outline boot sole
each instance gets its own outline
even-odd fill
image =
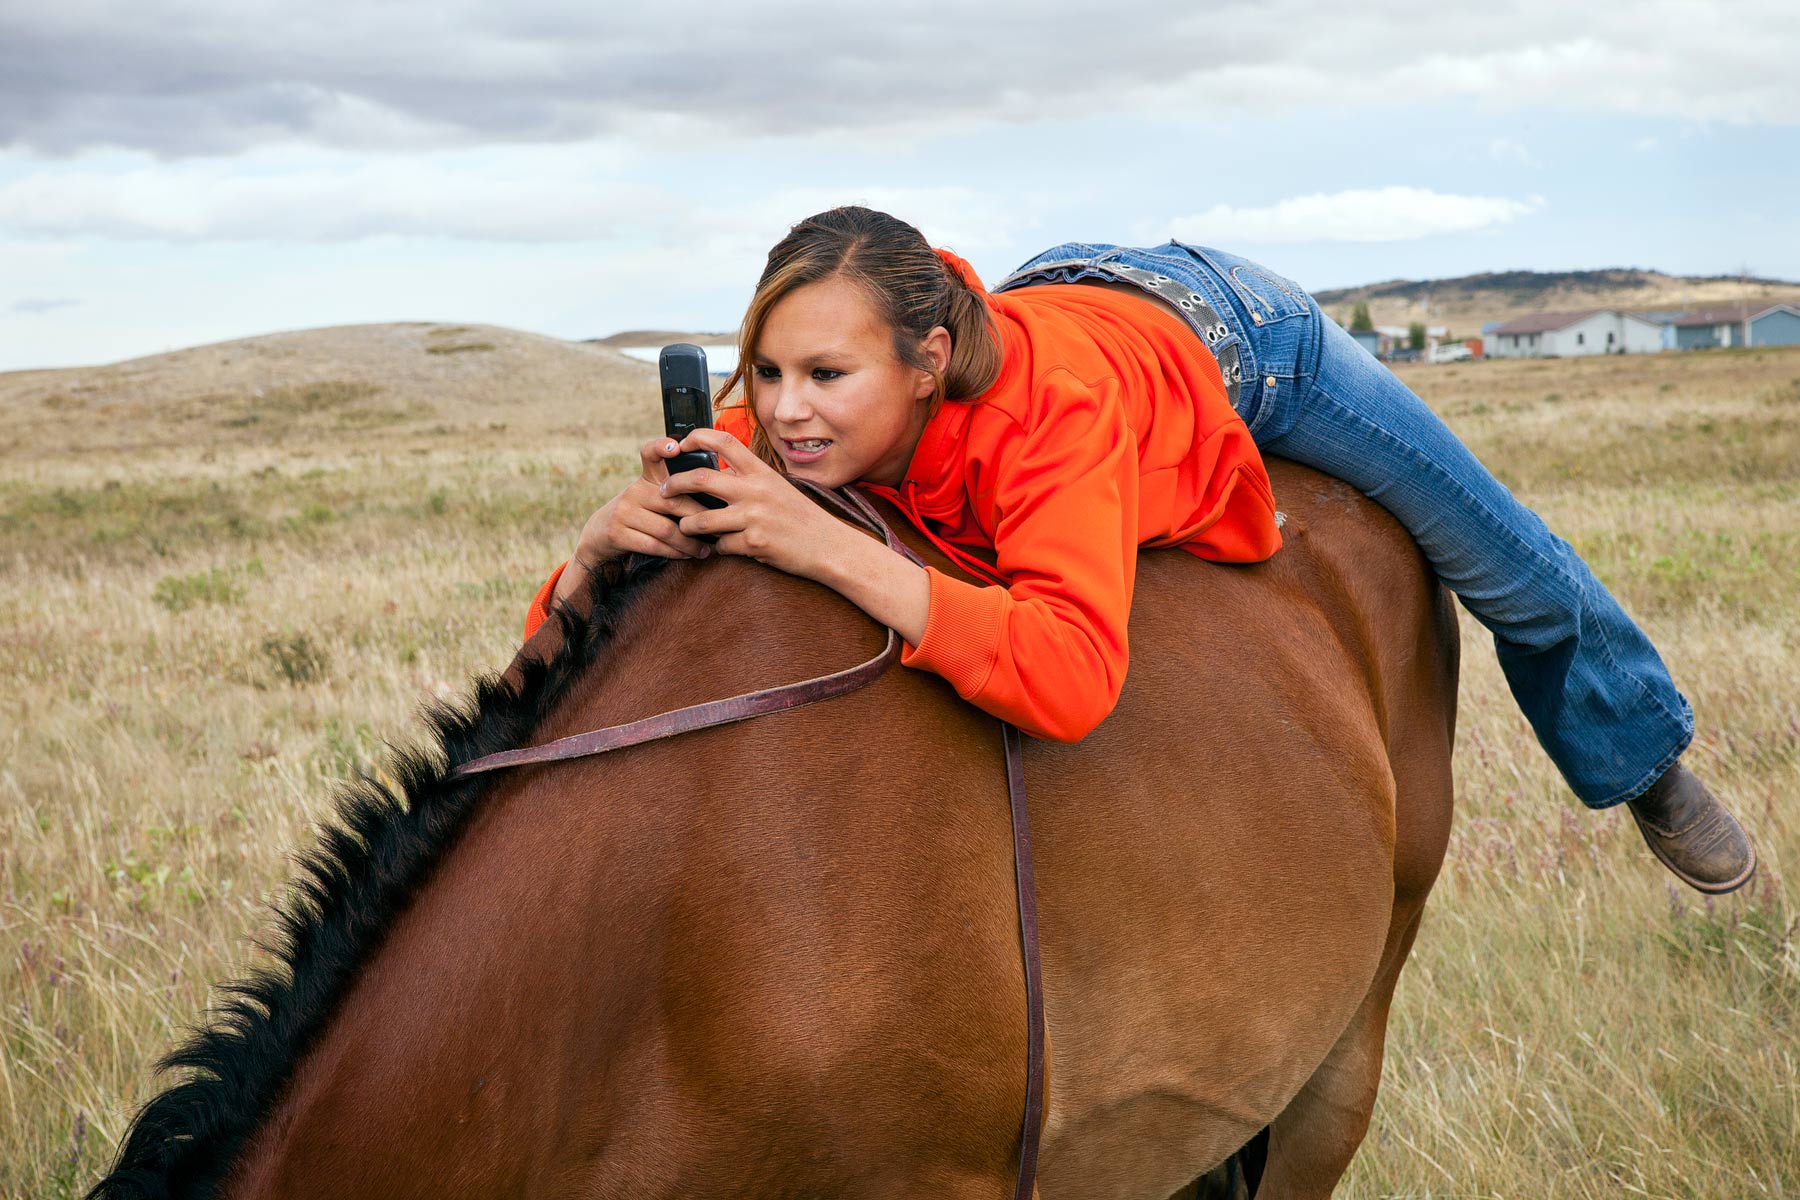
[[[1703,893],[1714,895],[1730,893],[1742,887],[1750,881],[1758,868],[1758,859],[1753,844],[1749,846],[1749,862],[1744,871],[1732,879],[1722,882],[1714,882],[1697,878],[1684,871],[1671,860],[1660,845],[1633,812],[1633,820],[1654,856],[1675,876],[1691,887]]]

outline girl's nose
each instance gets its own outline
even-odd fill
[[[795,424],[808,419],[811,415],[810,405],[807,401],[802,386],[790,386],[784,380],[778,391],[774,407],[774,414],[778,422],[785,424]]]

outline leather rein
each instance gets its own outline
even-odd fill
[[[585,757],[701,729],[804,706],[847,694],[872,682],[901,659],[901,639],[890,627],[883,651],[859,665],[821,677],[685,707],[635,721],[570,736],[540,745],[495,753],[460,764],[450,771],[450,778],[464,777],[509,767]],[[1002,722],[1028,1018],[1026,1095],[1015,1200],[1029,1200],[1033,1196],[1044,1099],[1044,1015],[1035,894],[1020,733],[1013,724]],[[888,547],[918,565],[924,565],[865,498],[850,487],[830,491],[803,480],[789,480],[842,518],[880,536]]]

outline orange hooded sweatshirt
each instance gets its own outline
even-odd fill
[[[895,502],[937,546],[988,585],[967,583],[927,567],[931,600],[920,644],[904,648],[902,664],[939,673],[968,701],[1036,736],[1071,742],[1093,730],[1115,706],[1128,668],[1127,628],[1138,548],[1175,546],[1222,563],[1261,561],[1281,545],[1268,476],[1245,424],[1231,407],[1216,361],[1190,327],[1150,300],[1109,288],[1045,284],[985,297],[1003,345],[1003,367],[992,388],[973,400],[946,402],[927,423],[900,487],[862,486]],[[717,426],[748,443],[753,416],[742,406],[720,411]],[[545,618],[561,567],[534,597],[524,628],[528,638]],[[938,251],[981,294],[986,289],[964,259]]]

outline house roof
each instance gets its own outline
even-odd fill
[[[1677,315],[1666,323],[1681,327],[1736,323],[1753,314],[1745,304],[1729,304],[1690,309]]]
[[[1617,311],[1605,308],[1593,308],[1584,310],[1533,313],[1500,324],[1491,331],[1496,334],[1522,334],[1546,332],[1562,329],[1600,313]]]
[[[1755,320],[1772,312],[1785,311],[1800,315],[1800,306],[1785,302],[1770,304],[1759,302],[1755,308],[1744,304],[1716,305],[1693,309],[1630,314],[1661,325],[1688,327],[1738,323],[1744,320]]]

